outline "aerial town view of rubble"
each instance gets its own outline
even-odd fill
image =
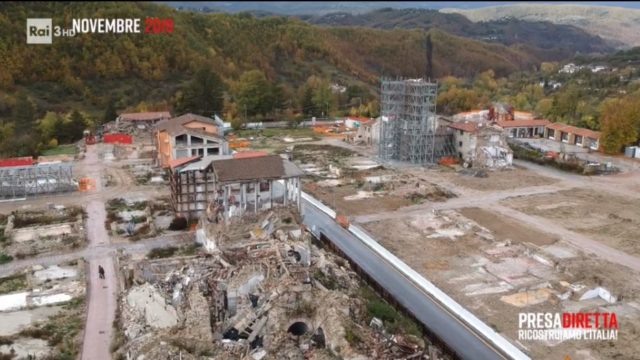
[[[387,2],[388,7],[352,2],[18,3],[0,4],[0,218],[0,359],[165,360],[211,359],[274,360],[286,359],[413,360],[640,359],[640,50],[639,4],[612,6],[469,3],[459,10],[444,3]]]

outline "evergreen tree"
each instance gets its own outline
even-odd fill
[[[108,103],[106,108],[102,119],[102,123],[107,123],[115,120],[118,116],[118,115],[115,108],[115,99],[111,98]]]
[[[15,128],[16,132],[20,132],[29,131],[33,128],[33,123],[35,119],[36,113],[36,107],[32,101],[28,98],[26,94],[20,93],[17,98],[16,103],[13,109],[12,114],[13,119],[15,123]]]
[[[75,110],[70,114],[68,123],[66,127],[66,131],[69,142],[73,142],[79,140],[83,137],[83,133],[86,128],[86,125],[84,117],[81,113]]]

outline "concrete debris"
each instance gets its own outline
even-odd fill
[[[0,311],[9,311],[16,310],[27,307],[27,296],[30,294],[27,292],[21,292],[19,293],[9,294],[0,296]]]
[[[579,301],[594,299],[599,297],[600,298],[611,304],[616,303],[617,298],[610,293],[606,288],[598,287],[587,291],[580,297]]]
[[[132,358],[167,358],[168,354],[177,354],[173,358],[194,359],[205,353],[214,358],[235,359],[283,359],[326,358],[325,354],[352,359],[363,358],[391,359],[421,353],[419,342],[410,340],[407,336],[392,337],[399,334],[386,334],[382,321],[378,319],[369,320],[363,300],[352,295],[360,291],[361,283],[357,275],[349,269],[346,261],[314,244],[309,233],[300,224],[300,217],[296,210],[285,208],[260,213],[255,216],[246,215],[227,223],[201,221],[199,230],[202,243],[214,244],[215,252],[189,257],[124,261],[123,272],[128,289],[121,303],[121,327],[127,340],[114,354]],[[351,340],[354,332],[361,341],[356,344]]]
[[[61,293],[61,294],[48,295],[44,296],[32,297],[32,301],[35,306],[40,306],[57,304],[66,302],[71,300],[74,297],[68,294]]]
[[[50,352],[50,348],[46,340],[30,338],[20,338],[7,345],[0,346],[0,354],[7,355],[14,354],[12,355],[19,359],[34,359],[45,358]]]
[[[145,325],[151,326],[153,328],[165,328],[177,325],[178,319],[177,313],[174,307],[169,305],[165,299],[155,287],[150,284],[145,284],[134,288],[126,295],[126,301],[131,310],[136,311],[144,318]]]
[[[550,289],[544,288],[540,289],[531,291],[527,291],[501,297],[500,299],[504,302],[517,307],[523,307],[540,304],[548,300],[553,295],[553,291]]]
[[[46,269],[35,271],[33,275],[34,275],[36,279],[40,282],[44,282],[48,280],[55,280],[67,278],[73,278],[77,277],[77,270],[70,268],[62,268],[56,265],[52,265]]]
[[[256,360],[260,360],[264,358],[267,354],[267,353],[264,349],[260,349],[251,353],[251,355],[252,359]]]

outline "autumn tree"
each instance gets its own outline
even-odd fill
[[[251,70],[242,75],[233,90],[238,106],[239,113],[244,113],[248,116],[263,115],[274,109],[274,99],[273,88],[263,72],[259,70]]]
[[[601,144],[605,152],[611,154],[615,154],[621,152],[625,146],[637,142],[640,129],[640,96],[636,93],[635,95],[626,97],[621,99],[610,99],[605,101],[602,105],[600,124],[602,133],[601,140]]]
[[[192,113],[210,117],[216,113],[221,113],[223,109],[223,98],[224,84],[219,76],[209,67],[204,67],[196,71],[192,80],[176,95],[175,110],[179,113]]]

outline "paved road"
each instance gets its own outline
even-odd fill
[[[118,296],[117,279],[114,256],[109,254],[94,258],[88,259],[88,272],[87,276],[88,284],[87,290],[88,306],[81,359],[90,360],[109,359],[111,355],[110,348]],[[106,211],[103,197],[96,197],[89,201],[86,208],[88,216],[86,228],[87,228],[88,250],[100,246],[104,247],[110,244],[110,239],[104,224],[106,220]],[[85,156],[80,165],[89,177],[95,180],[96,186],[96,193],[103,194],[102,178],[105,167],[104,162],[99,157],[98,150],[104,148],[100,145],[87,147]],[[98,266],[102,266],[105,271],[105,279],[98,279]]]
[[[483,360],[506,359],[492,347],[456,318],[439,305],[436,301],[420,290],[409,280],[396,270],[353,235],[336,224],[335,221],[317,209],[306,201],[303,202],[304,223],[311,228],[314,224],[317,230],[321,232],[326,236],[344,253],[357,264],[379,284],[385,288],[395,299],[413,314],[420,321],[424,324],[438,337],[444,341],[463,359]]]

